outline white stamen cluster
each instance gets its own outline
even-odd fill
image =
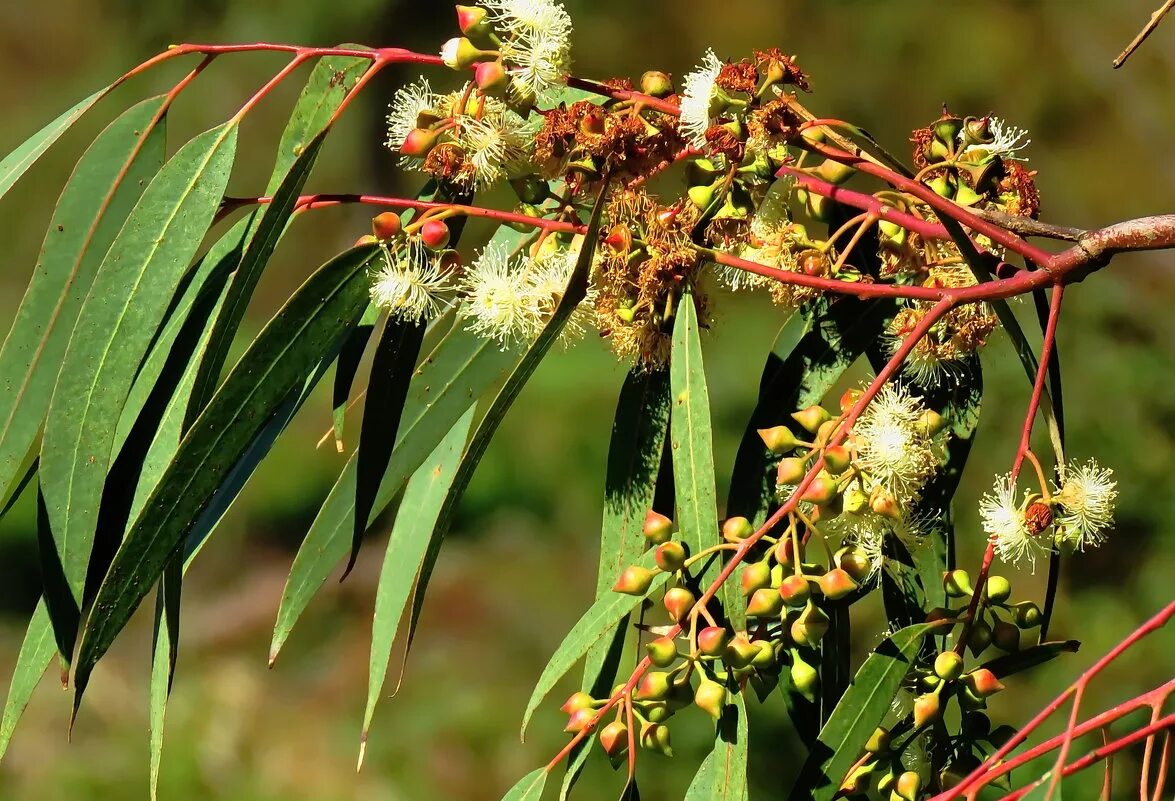
[[[983,529],[998,556],[1004,561],[1017,563],[1026,558],[1034,570],[1037,556],[1045,552],[1046,548],[1029,530],[1023,504],[1017,502],[1017,492],[1015,484],[1009,474],[997,478],[991,491],[982,497],[979,508]]]
[[[863,470],[903,503],[916,497],[923,484],[939,465],[931,437],[919,421],[926,409],[921,402],[900,385],[890,383],[885,385],[860,416],[853,428],[853,441],[858,453],[858,463]]]
[[[1028,146],[1031,142],[1026,129],[1011,125],[997,117],[991,117],[989,121],[989,127],[993,140],[988,143],[971,144],[964,151],[964,155],[974,153],[986,153],[1006,158],[1013,157],[1021,161],[1029,160],[1016,154]]]
[[[488,186],[507,176],[515,166],[525,161],[528,154],[527,147],[530,140],[526,124],[515,114],[503,108],[499,113],[483,114],[481,119],[466,114],[457,118],[459,132],[456,138],[475,168],[475,182],[478,187]]]
[[[869,571],[865,579],[867,584],[875,581],[890,560],[887,556],[887,541],[897,540],[910,552],[921,547],[925,541],[923,522],[905,513],[898,519],[867,512],[860,514],[846,514],[833,518],[826,526],[826,533],[836,536],[842,536],[844,544],[856,547],[868,562]]]
[[[374,275],[370,291],[372,302],[378,307],[388,312],[389,316],[407,321],[425,322],[437,316],[446,304],[444,297],[452,288],[450,271],[444,269],[418,239],[409,238],[384,251],[384,263]]]
[[[493,21],[502,35],[501,53],[504,62],[510,66],[515,87],[524,96],[541,98],[560,85],[570,68],[570,39],[572,31],[572,20],[562,5],[554,0],[484,0],[482,5],[489,10]]]
[[[385,145],[392,150],[397,152],[413,129],[418,128],[418,119],[422,113],[435,110],[440,102],[437,96],[432,90],[429,81],[422,77],[416,81],[400,88],[394,93],[386,120],[388,132]],[[419,158],[405,156],[401,157],[401,167],[417,167],[422,162]]]
[[[1113,471],[1102,467],[1091,459],[1082,466],[1073,461],[1063,471],[1061,484],[1056,489],[1054,499],[1059,510],[1055,520],[1063,538],[1079,550],[1100,545],[1106,538],[1105,531],[1112,525],[1118,484],[1112,479]]]
[[[701,147],[705,145],[705,133],[712,126],[711,107],[714,99],[717,79],[724,65],[711,48],[703,56],[702,62],[696,69],[685,76],[683,83],[684,89],[681,99],[679,129],[694,147]]]

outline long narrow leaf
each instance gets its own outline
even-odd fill
[[[49,666],[57,650],[53,635],[52,624],[44,599],[40,599],[31,617],[19,653],[0,722],[0,760],[4,756],[16,727],[33,693]]]
[[[718,722],[714,747],[704,760],[687,791],[684,801],[748,801],[747,765],[749,732],[744,698],[741,692],[734,695]]]
[[[60,115],[19,146],[0,161],[0,199],[16,182],[68,128],[111,89],[105,86]]]

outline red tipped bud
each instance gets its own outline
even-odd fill
[[[767,448],[772,454],[779,455],[786,454],[798,447],[799,443],[788,426],[780,425],[769,428],[759,429],[757,432]]]
[[[652,544],[661,544],[667,542],[672,536],[672,521],[667,517],[650,509],[646,515],[643,528],[644,537]]]
[[[487,96],[498,97],[505,95],[509,86],[509,77],[501,61],[496,60],[478,63],[474,69],[474,80],[479,89]]]
[[[830,600],[838,600],[845,597],[858,589],[858,585],[845,569],[837,567],[829,571],[819,578],[818,583],[823,594]]]
[[[655,671],[645,674],[640,681],[634,694],[635,699],[641,701],[660,701],[665,699],[669,696],[671,689],[671,682],[667,673]]]
[[[626,254],[632,249],[633,239],[631,231],[627,226],[618,224],[612,227],[602,241],[611,250],[618,254]]]
[[[824,452],[825,464],[830,472],[834,474],[839,474],[844,472],[851,464],[851,455],[848,449],[842,445],[827,447]]]
[[[755,591],[747,605],[746,614],[751,617],[774,617],[779,615],[783,606],[783,601],[778,592],[770,588],[765,588]]]
[[[963,657],[954,651],[946,651],[938,654],[934,662],[934,672],[940,678],[948,681],[956,679],[962,674],[963,668]]]
[[[726,700],[726,690],[724,686],[716,682],[703,678],[694,694],[694,703],[701,709],[717,720],[721,716]]]
[[[863,393],[860,389],[848,389],[841,396],[838,403],[839,410],[843,413],[847,413],[851,408],[860,398]]]
[[[424,158],[438,142],[441,132],[415,128],[408,133],[398,149],[401,155],[417,158]]]
[[[468,36],[479,36],[489,32],[491,26],[485,9],[477,6],[456,5],[456,11],[458,26],[462,33]]]
[[[677,587],[666,591],[663,603],[671,618],[676,622],[683,622],[697,601],[694,594],[685,588]]]
[[[579,710],[584,709],[591,708],[594,703],[594,699],[587,693],[582,691],[577,691],[570,696],[560,708],[564,712],[570,715]]]
[[[670,573],[678,571],[683,567],[687,557],[686,548],[678,541],[668,541],[656,547],[654,555],[655,562],[660,569]]]
[[[595,711],[589,708],[575,710],[571,715],[565,727],[564,731],[570,733],[578,733],[588,727],[596,715]]]
[[[614,721],[601,728],[599,735],[599,740],[602,747],[610,758],[617,759],[624,755],[628,749],[629,742],[627,726],[619,721]]]
[[[919,728],[938,719],[941,713],[940,699],[936,693],[928,693],[918,697],[914,702],[913,713],[915,726]]]
[[[783,579],[778,591],[781,597],[788,606],[799,607],[807,603],[811,594],[811,589],[808,581],[804,576],[793,574]]]
[[[421,240],[425,246],[431,250],[436,251],[444,249],[450,240],[450,228],[443,220],[430,219],[423,223],[420,230]]]
[[[722,529],[723,537],[727,542],[736,543],[740,542],[753,534],[756,529],[746,517],[737,516],[726,519],[723,524]]]
[[[654,578],[653,572],[645,568],[635,565],[626,568],[612,589],[616,592],[637,596],[643,596],[648,590]]]
[[[836,480],[824,471],[821,471],[809,484],[801,496],[801,500],[818,505],[825,505],[831,503],[839,494],[839,489]]]
[[[829,421],[831,418],[830,414],[821,406],[817,405],[813,405],[801,411],[796,412],[791,415],[805,430],[812,434],[816,434],[824,423]]]
[[[806,462],[803,458],[795,457],[788,457],[781,460],[778,466],[776,476],[776,483],[781,486],[788,485],[795,485],[799,483],[807,472]]]
[[[648,643],[646,649],[653,665],[662,668],[670,667],[678,658],[678,653],[675,641],[669,637],[661,637]]]
[[[992,671],[986,668],[977,668],[964,677],[965,684],[975,695],[981,698],[988,698],[1006,688],[999,680]]]
[[[372,221],[373,234],[377,239],[386,241],[396,237],[402,231],[402,225],[400,216],[394,212],[388,211],[375,216]]]
[[[716,657],[720,656],[725,652],[729,639],[729,633],[722,627],[710,626],[699,632],[697,636],[698,651],[707,656]]]
[[[795,565],[795,561],[794,544],[791,537],[783,537],[777,543],[774,549],[774,553],[777,563],[784,567],[789,568]],[[802,559],[803,551],[803,545],[800,546],[801,551],[800,555]]]
[[[740,577],[743,594],[748,597],[761,589],[769,586],[771,579],[771,568],[767,560],[746,565],[743,569]]]
[[[378,244],[378,241],[375,236],[369,234],[358,237],[353,247],[363,247]]]

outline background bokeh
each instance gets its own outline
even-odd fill
[[[321,395],[309,404],[241,497],[192,571],[186,588],[179,672],[170,708],[161,784],[161,798],[249,801],[496,799],[516,778],[550,756],[562,740],[555,711],[540,714],[525,745],[516,736],[521,708],[550,651],[590,601],[611,413],[624,369],[594,340],[548,359],[505,422],[466,498],[435,579],[402,691],[379,710],[363,773],[353,772],[364,696],[372,599],[382,543],[371,542],[349,581],[324,587],[273,670],[265,666],[270,630],[289,561],[343,460],[316,442],[329,423],[329,402]],[[961,114],[992,112],[1028,128],[1047,220],[1085,227],[1172,208],[1175,185],[1175,21],[1170,22],[1119,72],[1109,62],[1148,16],[1156,0],[853,1],[849,0],[566,0],[576,22],[576,71],[587,76],[636,75],[653,66],[682,76],[709,45],[728,58],[773,45],[795,53],[812,76],[814,111],[858,122],[902,153],[909,130],[935,117],[944,102]],[[1175,255],[1126,256],[1070,293],[1060,335],[1072,455],[1093,455],[1116,468],[1122,490],[1118,529],[1107,547],[1067,561],[1055,635],[1083,640],[1081,652],[1017,680],[995,713],[1018,724],[1131,628],[1170,599],[1175,556],[1172,454],[1175,396],[1171,389]],[[172,41],[288,41],[326,45],[348,40],[432,51],[451,34],[451,5],[433,0],[45,0],[4,5],[0,36],[0,152],[7,152],[63,108]],[[151,621],[141,614],[98,671],[70,744],[65,736],[69,704],[50,676],[38,691],[0,772],[0,797],[17,801],[147,797],[146,689]],[[24,179],[0,210],[0,317],[6,324],[20,299],[57,193],[82,147],[121,107],[176,80],[175,67],[135,81],[85,119]],[[720,479],[728,471],[780,315],[765,303],[726,300],[706,345]],[[959,497],[962,565],[974,564],[981,547],[974,501],[1009,462],[1028,387],[1007,341],[999,337],[985,352],[988,389],[979,441]],[[323,191],[412,192],[380,142],[387,96],[411,74],[388,72],[361,98],[329,142],[310,184]],[[357,210],[325,210],[292,229],[263,280],[247,327],[256,330],[312,268],[363,233],[367,217]],[[0,523],[0,674],[8,675],[38,589],[32,507],[25,500]],[[227,117],[282,61],[270,55],[224,57],[203,75],[172,113],[171,146]],[[1168,678],[1175,663],[1175,630],[1151,637],[1109,671],[1085,702],[1092,712]],[[248,119],[232,191],[255,195],[269,173],[271,148],[300,82],[293,79]],[[759,792],[784,786],[800,760],[777,700],[752,712],[752,775]],[[675,733],[677,759],[648,758],[645,799],[680,799],[709,736],[700,715],[684,715]],[[613,799],[620,784],[596,763],[578,791],[584,799]],[[1016,594],[1038,598],[1044,576],[1014,574]],[[1121,798],[1132,794],[1130,756],[1119,760]],[[862,650],[877,640],[877,625],[856,627]],[[1098,777],[1065,797],[1094,797]]]

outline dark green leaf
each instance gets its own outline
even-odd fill
[[[931,624],[918,624],[900,630],[882,642],[861,667],[812,746],[790,798],[794,801],[809,799],[816,801],[830,801],[835,795],[847,772],[861,754],[868,739],[883,719],[921,647],[923,639],[933,628]]]
[[[157,96],[136,105],[112,122],[94,141],[77,164],[58,201],[35,269],[0,354],[0,431],[0,486],[13,486],[25,470],[37,438],[73,327],[96,273],[112,241],[152,176],[161,168],[165,154],[165,124],[151,125],[165,101]]]
[[[269,323],[241,359],[181,443],[178,452],[130,530],[98,592],[81,645],[76,672],[75,709],[94,666],[119,633],[172,556],[194,528],[202,511],[212,502],[227,472],[244,457],[257,435],[273,417],[289,394],[301,385],[328,352],[331,356],[367,305],[367,271],[378,252],[375,248],[360,248],[346,252],[327,263],[306,282]]]
[[[377,307],[372,304],[364,314],[359,323],[350,333],[344,343],[336,362],[332,394],[332,425],[336,447],[339,453],[344,452],[343,438],[345,419],[353,383],[379,315]]]
[[[91,107],[108,92],[111,87],[105,87],[79,102],[48,124],[6,156],[0,163],[0,199],[15,183],[66,130]]]
[[[1064,653],[1077,653],[1081,643],[1075,639],[1065,641],[1045,642],[1025,648],[1017,652],[1006,654],[991,660],[983,665],[999,678],[1003,678],[1052,660],[1057,656]]]
[[[360,761],[361,765],[376,704],[381,696],[393,645],[404,609],[411,596],[420,564],[448,490],[452,482],[472,424],[474,409],[472,405],[407,483],[387,546],[377,589],[372,634],[368,692],[361,739]]]
[[[355,508],[351,555],[343,577],[353,568],[382,481],[392,456],[409,387],[423,340],[425,323],[390,319],[386,323],[376,348],[371,369],[357,455]]]
[[[148,186],[106,254],[82,309],[66,352],[47,416],[39,472],[62,576],[76,607],[80,607],[106,474],[111,461],[117,424],[136,373],[184,273],[208,229],[225,190],[235,151],[237,127],[231,121],[196,137],[168,161]],[[71,653],[75,632],[59,627],[51,592],[46,595],[63,655]],[[61,621],[77,615],[76,609],[61,616]]]
[[[686,792],[685,801],[748,801],[747,767],[749,735],[745,703],[741,692],[733,695],[718,722],[714,747],[704,760]]]
[[[658,471],[665,442],[670,406],[669,374],[663,370],[647,370],[637,366],[629,372],[620,393],[609,446],[596,599],[604,598],[624,568],[638,559],[644,549],[643,525],[644,515],[652,507]],[[582,689],[596,697],[608,692],[614,684],[618,662],[627,631],[627,619],[621,619],[611,637],[590,649],[586,655]],[[579,747],[570,758],[560,795],[565,799],[591,748]]]

